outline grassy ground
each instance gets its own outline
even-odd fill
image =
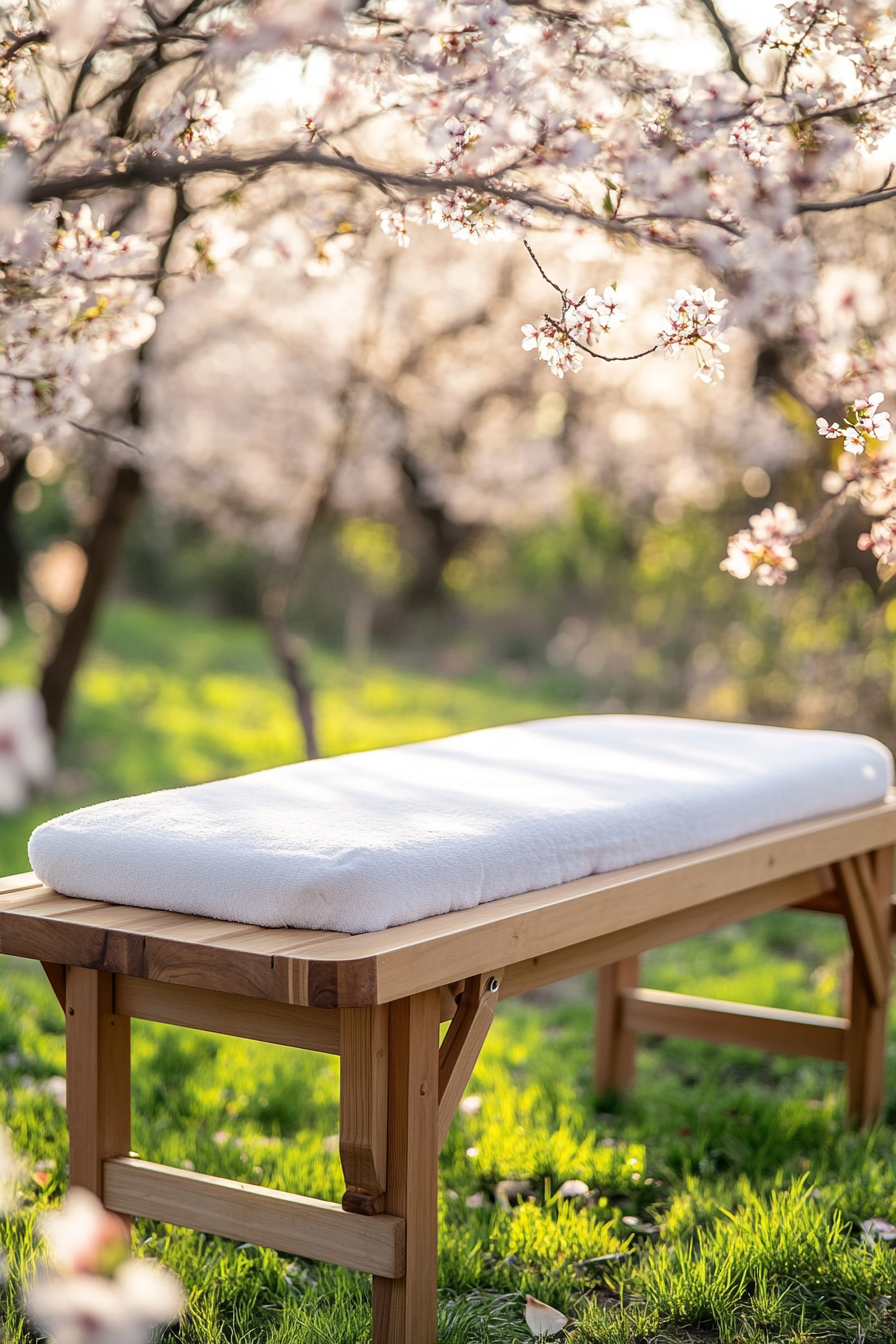
[[[624,1344],[635,1340],[882,1341],[896,1339],[896,1259],[889,1244],[864,1245],[859,1224],[872,1216],[896,1222],[896,1149],[890,1121],[869,1136],[844,1130],[838,1067],[684,1042],[642,1042],[637,1092],[625,1102],[593,1097],[590,1082],[593,985],[585,978],[502,1007],[470,1086],[482,1107],[455,1120],[441,1159],[441,1344],[507,1344],[527,1338],[522,1295],[529,1291],[567,1312],[574,1344]],[[26,836],[42,817],[107,795],[204,779],[296,759],[299,746],[290,708],[254,629],[128,607],[112,611],[80,686],[57,794],[0,827],[0,872],[22,869]],[[135,1026],[134,1147],[150,1159],[332,1199],[342,1190],[333,1138],[337,1126],[338,1060],[138,1022]],[[359,1344],[369,1337],[369,1290],[362,1276],[150,1223],[139,1224],[139,1245],[180,1272],[190,1293],[190,1310],[172,1338],[188,1344]],[[27,1338],[14,1307],[16,1287],[34,1260],[33,1218],[65,1190],[66,1132],[60,1097],[64,1060],[62,1016],[37,967],[7,959],[0,961],[0,1107],[33,1171],[22,1210],[3,1232],[12,1274],[2,1307],[10,1341]],[[836,1013],[845,941],[837,920],[786,912],[659,951],[647,959],[645,979],[651,986]],[[499,677],[440,681],[383,666],[356,678],[331,658],[315,662],[324,748],[336,752],[576,708],[549,680],[520,692]],[[34,650],[22,633],[0,655],[0,685],[30,676]],[[509,1208],[500,1181],[529,1180],[522,1202]],[[557,1192],[570,1177],[586,1181],[589,1197],[563,1200]]]

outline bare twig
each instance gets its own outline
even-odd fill
[[[561,297],[565,305],[566,298],[565,291],[546,274],[541,264],[538,260],[528,240],[524,238],[523,243],[526,249],[542,277]]]
[[[658,343],[644,351],[626,356],[608,356],[592,349],[575,338],[561,322],[553,318],[549,314],[544,313],[545,320],[557,330],[565,335],[574,345],[593,358],[606,362],[629,362],[641,359],[655,352],[658,348]]]
[[[752,82],[741,64],[740,56],[728,26],[718,13],[714,0],[699,0],[709,17],[713,25],[727,50],[731,69],[745,84],[750,85]]]
[[[70,419],[68,423],[81,432],[122,445],[142,454],[143,450],[140,446],[127,439],[112,432],[96,427],[84,424]]]

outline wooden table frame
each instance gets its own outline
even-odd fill
[[[70,1182],[93,1190],[112,1211],[187,1226],[370,1273],[373,1277],[373,1344],[436,1344],[438,1154],[489,1029],[498,1000],[598,967],[597,1087],[625,1087],[632,1082],[637,1031],[687,1035],[845,1061],[851,1114],[865,1124],[881,1110],[896,812],[896,795],[882,804],[761,833],[734,842],[370,934],[354,935],[245,925],[62,897],[28,874],[0,881],[0,952],[41,960],[66,1014]],[[339,1204],[154,1164],[130,1156],[130,1019],[135,1017],[340,1055],[340,1147],[346,1190]],[[637,987],[637,958],[644,950],[776,909],[793,906],[845,914],[853,950],[850,1018],[824,1018],[646,991]],[[440,1046],[440,1022],[451,1021]]]

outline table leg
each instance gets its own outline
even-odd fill
[[[635,1078],[636,1033],[622,1027],[623,1002],[620,993],[621,989],[638,987],[640,958],[636,955],[602,967],[598,970],[597,1001],[597,1014],[595,1038],[595,1091],[599,1094],[607,1091],[624,1092],[633,1085]]]
[[[373,1278],[373,1344],[437,1344],[438,1189],[438,1068],[440,991],[430,990],[390,1004],[389,1015],[388,1151],[385,1211],[406,1219],[406,1271],[403,1279]]]
[[[129,1156],[131,1137],[130,1110],[130,1019],[113,1013],[113,974],[77,967],[66,968],[66,1060],[67,1106],[70,1142],[70,1185],[86,1188],[102,1200],[102,1163],[107,1158]]]
[[[883,1108],[885,1044],[890,970],[890,912],[893,875],[893,847],[887,847],[871,855],[863,855],[839,865],[838,879],[842,887],[853,956],[850,984],[850,1024],[846,1046],[848,1109],[849,1116],[865,1126],[878,1119]]]

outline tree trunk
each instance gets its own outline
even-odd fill
[[[294,697],[297,714],[303,731],[307,760],[314,760],[320,757],[315,728],[312,689],[305,672],[303,641],[289,635],[285,628],[285,602],[281,604],[269,600],[266,604],[265,621],[273,649]]]
[[[142,489],[142,480],[139,472],[131,466],[120,466],[115,470],[93,534],[86,548],[87,569],[77,603],[65,619],[57,645],[44,669],[40,690],[45,703],[48,724],[57,737],[61,731],[76,670],[91,631],[99,604],[114,570],[128,520]]]
[[[12,525],[13,503],[14,493],[25,471],[25,456],[20,456],[9,462],[9,469],[0,480],[0,600],[14,602],[19,601],[21,577],[21,555]]]

